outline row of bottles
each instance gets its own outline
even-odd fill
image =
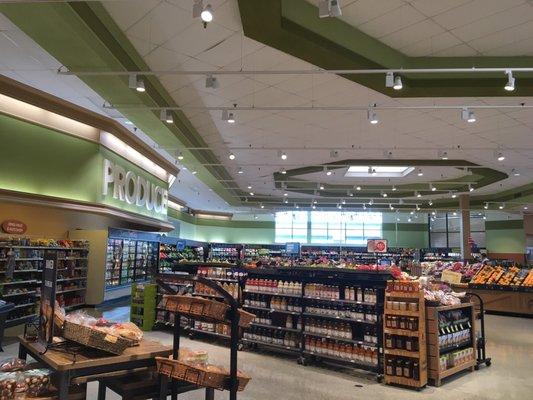
[[[339,286],[310,283],[305,285],[304,294],[307,297],[320,298],[337,300],[340,299],[340,290]]]
[[[377,303],[377,290],[369,288],[354,287],[350,287],[346,286],[344,290],[344,300],[347,300],[361,302],[365,302],[375,304]]]
[[[229,293],[232,297],[237,298],[239,297],[239,287],[238,283],[229,283],[226,282],[222,283],[218,283],[221,287]],[[200,283],[196,283],[195,288],[195,293],[213,296],[221,296],[215,290],[207,286]]]
[[[410,379],[419,380],[420,375],[419,372],[419,364],[418,360],[414,360],[400,357],[387,356],[385,367],[385,371],[386,375],[409,378]]]
[[[248,294],[244,300],[244,305],[254,307],[269,308],[275,310],[297,312],[302,312],[302,307],[300,304],[298,299],[295,299],[275,296],[271,297],[267,295],[255,294]]]
[[[438,339],[439,343],[439,347],[444,348],[450,346],[459,345],[470,342],[471,338],[471,329],[464,329],[459,331],[447,334],[439,335]]]
[[[251,329],[244,332],[243,336],[245,339],[262,342],[266,343],[279,345],[287,347],[296,348],[300,346],[300,336],[296,333],[280,331],[274,331],[270,329],[252,327]]]
[[[362,320],[370,322],[377,322],[378,317],[374,306],[356,305],[346,306],[348,305],[338,305],[324,304],[318,301],[310,302],[305,308],[306,312],[319,315],[331,316],[340,318],[344,318],[356,320]]]
[[[349,323],[328,322],[320,320],[310,319],[306,319],[305,324],[305,332],[313,333],[343,339],[347,339],[352,340],[353,336],[352,328]]]
[[[377,349],[365,346],[339,343],[333,340],[323,339],[307,338],[305,342],[305,349],[313,353],[326,355],[332,357],[336,357],[341,359],[352,360],[359,363],[364,363],[376,366],[378,362],[378,354]]]
[[[418,331],[418,317],[407,317],[391,315],[387,315],[385,318],[385,328],[398,329],[414,331]]]
[[[391,335],[387,334],[385,337],[385,347],[391,349],[398,349],[410,351],[418,351],[419,347],[419,340],[417,337],[413,337],[398,335]]]
[[[200,321],[195,320],[193,325],[194,329],[195,329],[207,332],[216,333],[229,336],[231,333],[231,329],[229,325],[227,324],[216,323],[212,323]]]
[[[291,282],[279,280],[263,279],[248,279],[246,282],[246,289],[251,291],[255,291],[273,293],[280,294],[297,295],[301,295],[302,286],[301,282]]]
[[[475,356],[474,350],[471,346],[469,348],[442,355],[439,360],[439,367],[441,371],[445,371],[447,369],[462,365],[469,362],[473,360]]]

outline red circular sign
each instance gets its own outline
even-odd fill
[[[26,232],[27,228],[26,224],[20,221],[11,219],[12,220],[7,220],[3,221],[1,225],[2,229],[5,233],[12,234],[23,234]]]
[[[380,252],[386,251],[385,250],[385,243],[382,241],[375,241],[375,251]]]

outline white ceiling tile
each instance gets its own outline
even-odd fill
[[[400,7],[404,5],[404,2],[400,0],[388,0],[384,1],[366,0],[359,0],[347,5],[342,5],[342,14],[341,19],[355,26],[358,26],[373,19],[377,18],[388,12]]]
[[[362,31],[374,37],[379,38],[391,33],[397,31],[421,21],[425,19],[426,17],[418,11],[409,5],[404,5],[359,26]]]
[[[166,2],[162,2],[154,8],[142,18],[128,29],[125,31],[130,35],[147,41],[152,44],[161,45],[177,34],[183,31],[189,26],[193,24],[201,27],[201,24],[193,20],[190,14],[179,8]]]
[[[163,47],[159,46],[148,53],[144,58],[150,69],[155,70],[171,70],[177,67],[184,62],[188,61],[189,57],[180,54],[174,51],[167,49]]]
[[[527,39],[507,44],[503,46],[483,52],[484,55],[489,56],[522,56],[533,56],[533,40],[530,38]]]
[[[498,55],[498,49],[511,43],[518,42],[529,39],[533,37],[533,20],[516,26],[478,38],[469,42],[470,45],[475,48],[484,53],[491,51],[491,55]]]
[[[238,32],[242,31],[242,26],[238,3],[239,2],[230,0],[225,2],[219,6],[215,8],[216,23],[221,25],[228,29]]]
[[[407,46],[400,49],[404,53],[411,56],[426,56],[434,54],[436,52],[461,44],[460,40],[448,32],[444,32],[444,33],[436,35],[432,37],[426,38],[420,41]]]
[[[197,58],[219,67],[223,67],[231,64],[238,60],[242,63],[244,57],[257,51],[264,46],[257,42],[246,38],[241,32],[233,34],[215,46],[206,51],[197,55]]]
[[[473,22],[497,13],[524,3],[524,0],[475,0],[432,17],[437,22],[447,29],[454,29],[469,24]]]
[[[430,19],[427,19],[383,37],[381,39],[384,43],[394,48],[401,48],[417,42],[420,40],[420,32],[424,32],[424,37],[431,37],[443,33],[444,29]]]
[[[455,46],[442,50],[433,53],[433,56],[438,57],[466,57],[471,55],[476,52],[473,48],[466,44],[461,44],[456,46]]]
[[[422,0],[411,0],[410,4],[426,16],[431,17],[456,7],[457,7],[465,4],[473,0]]]
[[[202,25],[198,23],[194,23],[188,26],[185,30],[181,31],[171,38],[165,43],[165,47],[180,53],[188,55],[193,57],[204,52],[221,43],[229,37],[234,34],[234,32],[214,23],[210,23],[205,30]]]

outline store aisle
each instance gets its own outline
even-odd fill
[[[333,367],[299,366],[293,357],[286,357],[264,351],[244,351],[239,353],[240,367],[253,377],[246,390],[238,396],[240,400],[265,400],[272,399],[295,400],[307,399],[311,400],[349,400],[369,398],[402,400],[432,398],[442,400],[451,399],[472,400],[527,399],[533,391],[533,382],[530,378],[533,367],[531,361],[533,354],[533,319],[528,319],[494,316],[487,316],[488,353],[494,360],[493,365],[473,373],[465,373],[437,388],[431,386],[420,392],[387,386],[377,383],[372,375],[364,372],[343,370]],[[229,356],[229,349],[207,341],[184,338],[182,342],[185,347],[208,349],[211,362],[226,364]],[[171,343],[171,336],[169,332],[153,331],[146,336],[166,343]],[[2,357],[16,356],[17,352],[17,344],[12,340],[6,340],[5,352]],[[180,396],[181,400],[203,400],[201,393],[192,393]],[[124,314],[124,308],[118,308],[114,310],[105,312],[105,316]],[[96,384],[92,383],[89,387],[89,399],[96,398]],[[227,393],[216,392],[216,399],[227,399]],[[108,390],[107,399],[119,399]]]

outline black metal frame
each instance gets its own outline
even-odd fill
[[[239,341],[239,303],[230,294],[214,281],[202,277],[189,275],[159,274],[156,281],[160,287],[170,294],[176,294],[175,290],[164,280],[172,281],[173,280],[186,281],[200,283],[216,291],[230,307],[224,319],[229,320],[231,328],[230,341],[230,374],[228,384],[230,395],[230,400],[236,400],[238,387],[237,370],[237,356]],[[181,330],[180,321],[181,317],[180,313],[174,312],[174,318],[173,341],[173,358],[177,360],[179,351]],[[168,378],[161,376],[160,397],[161,400],[166,399]],[[172,380],[172,400],[177,400],[177,392],[175,382],[176,381]],[[212,391],[206,392],[206,399],[214,394]],[[196,316],[195,319],[201,319]]]
[[[479,319],[480,321],[480,329],[481,337],[477,341],[476,345],[477,349],[477,364],[474,369],[479,369],[480,365],[485,364],[487,367],[491,365],[491,358],[486,356],[486,344],[485,327],[484,318],[485,312],[484,307],[484,303],[482,299],[477,293],[467,292],[466,295],[475,297],[478,301],[479,305],[479,311],[478,313],[474,306],[474,312],[477,314],[472,316],[472,320]],[[472,335],[477,335],[474,331]]]
[[[323,359],[327,361],[351,365],[357,368],[376,372],[378,381],[382,380],[383,370],[383,326],[382,322],[386,282],[391,278],[390,272],[370,271],[359,271],[343,269],[308,267],[295,267],[293,268],[263,269],[248,271],[248,278],[264,277],[268,279],[297,280],[302,283],[302,291],[299,297],[302,301],[302,310],[300,314],[302,324],[300,332],[301,338],[300,346],[297,352],[299,354],[298,363],[306,365],[309,357]],[[377,301],[375,305],[378,320],[375,324],[377,337],[378,363],[375,368],[363,364],[359,364],[318,354],[314,355],[305,350],[305,299],[304,292],[307,283],[321,283],[343,286],[356,286],[377,289]],[[276,348],[285,347],[246,339],[242,342]]]

